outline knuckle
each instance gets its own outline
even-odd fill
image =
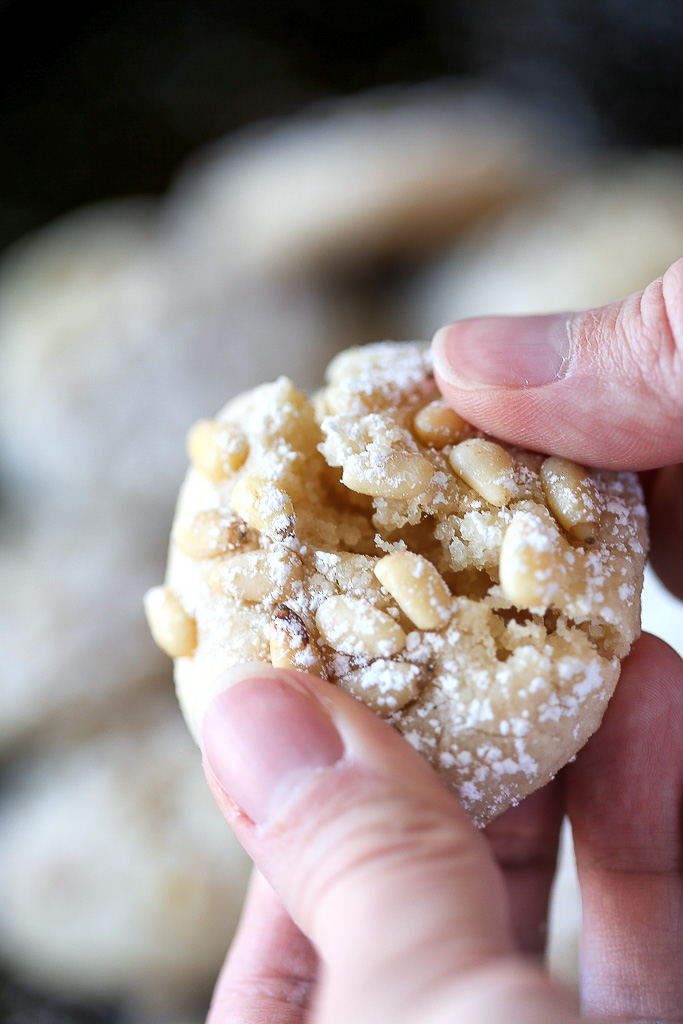
[[[634,384],[673,420],[680,423],[681,415],[681,390],[683,386],[683,260],[675,264],[660,278],[650,284],[637,296],[622,303],[617,314],[614,326],[615,343],[608,349],[630,385]]]
[[[230,978],[227,986],[219,990],[211,1008],[206,1024],[229,1024],[251,1020],[273,1020],[281,1018],[282,1007],[305,1008],[309,1003],[315,982],[315,978],[273,970]]]
[[[372,920],[382,921],[396,903],[396,892],[405,885],[405,878],[434,879],[435,886],[460,870],[479,870],[476,859],[480,849],[460,833],[438,808],[401,794],[389,793],[378,779],[362,803],[340,808],[340,803],[354,798],[347,793],[326,802],[324,809],[310,826],[312,835],[303,837],[304,858],[298,864],[295,900],[298,915],[307,934],[320,935],[329,923],[357,919],[358,913],[368,920],[368,908],[373,907]]]

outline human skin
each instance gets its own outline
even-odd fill
[[[683,661],[662,641],[644,634],[624,662],[619,684],[598,732],[552,782],[479,832],[425,761],[398,734],[345,693],[320,679],[263,665],[242,666],[223,678],[223,691],[209,704],[203,720],[202,745],[207,778],[222,812],[258,866],[240,927],[214,995],[209,1024],[453,1024],[563,1024],[582,1020],[683,1021],[683,895],[681,810],[683,806]],[[653,565],[672,591],[683,597],[683,300],[683,260],[639,295],[597,310],[554,317],[478,319],[445,327],[433,340],[436,378],[447,400],[467,419],[496,437],[598,466],[642,471],[651,512]],[[583,906],[581,1010],[546,976],[540,961],[561,821],[566,812],[572,823]]]

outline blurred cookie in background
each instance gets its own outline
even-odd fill
[[[122,200],[79,211],[19,243],[5,255],[0,271],[0,428],[0,578],[7,608],[0,652],[6,669],[0,679],[0,751],[25,740],[74,737],[102,728],[111,712],[133,691],[158,685],[165,671],[142,626],[141,595],[162,570],[165,538],[185,460],[185,435],[190,424],[229,395],[286,372],[311,390],[320,384],[323,368],[340,348],[376,338],[385,327],[366,285],[335,284],[334,273],[400,258],[412,261],[484,209],[499,208],[548,179],[550,161],[542,158],[544,131],[530,116],[489,95],[432,87],[374,92],[243,136],[186,173],[168,201]]]
[[[0,819],[0,951],[21,979],[71,999],[126,1002],[148,1007],[149,1019],[174,1007],[204,1006],[237,921],[249,869],[249,860],[227,827],[208,790],[197,753],[170,695],[131,705],[127,722],[55,760],[50,758],[17,768],[5,782]]]
[[[202,410],[222,402],[226,380],[237,390],[294,367],[311,387],[316,385],[329,358],[359,332],[350,306],[340,308],[308,284],[289,289],[257,273],[237,282],[203,273],[180,238],[154,229],[154,209],[119,203],[74,214],[7,253],[0,275],[0,463],[6,486],[28,487],[34,481],[61,490],[79,487],[160,499],[168,509],[184,466],[184,435],[188,425]]]
[[[483,89],[444,82],[409,88],[386,87],[332,102],[321,103],[286,121],[255,125],[201,151],[190,162],[170,193],[165,209],[166,218],[181,225],[181,238],[207,266],[207,274],[224,274],[226,279],[267,271],[287,277],[305,274],[327,279],[336,272],[357,277],[366,271],[405,262],[413,263],[455,237],[463,225],[543,188],[574,160],[560,134],[530,109]]]
[[[626,158],[595,154],[592,166],[531,203],[521,203],[506,216],[487,220],[458,241],[450,256],[436,262],[421,275],[405,296],[399,297],[400,315],[416,331],[430,334],[441,325],[457,319],[478,315],[519,314],[585,308],[608,303],[639,290],[658,277],[683,253],[683,158],[673,152]]]
[[[0,759],[19,752],[20,744],[40,745],[53,740],[65,744],[105,727],[113,714],[128,702],[135,691],[170,685],[168,668],[148,639],[140,611],[140,596],[155,577],[165,557],[165,541],[159,530],[167,524],[155,504],[125,500],[98,502],[94,494],[86,504],[81,494],[66,488],[61,502],[37,489],[30,500],[5,511],[0,520],[0,588],[3,626],[0,637]]]

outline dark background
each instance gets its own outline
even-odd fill
[[[683,140],[683,5],[677,0],[377,0],[358,5],[320,0],[157,0],[36,6],[24,0],[0,0],[0,249],[25,232],[78,205],[114,195],[163,192],[182,159],[202,143],[259,117],[288,114],[317,98],[360,90],[382,83],[419,81],[447,74],[477,76],[532,97],[586,136],[631,146],[680,145]]]

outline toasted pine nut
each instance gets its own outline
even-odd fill
[[[347,349],[338,354],[327,367],[325,377],[331,385],[350,377],[357,377],[380,367],[386,359],[386,355],[379,349],[374,346],[356,346]]]
[[[346,689],[382,717],[387,717],[404,707],[418,696],[424,680],[424,671],[421,666],[402,661],[378,659],[366,667],[350,672],[345,676],[343,684]]]
[[[199,512],[189,524],[178,523],[174,528],[173,537],[176,544],[185,553],[195,559],[217,557],[240,546],[246,538],[246,526],[243,521],[219,509],[209,509]]]
[[[269,600],[279,600],[290,595],[294,585],[303,579],[303,566],[298,556],[283,546],[280,550],[267,551],[262,549],[245,552],[226,558],[214,566],[209,576],[209,584],[213,589],[248,603],[258,603]]]
[[[505,532],[501,548],[499,568],[501,585],[505,596],[518,607],[544,611],[553,603],[559,592],[569,582],[575,557],[574,553],[557,529],[544,521],[536,513],[524,512],[515,516]]]
[[[192,656],[197,644],[196,620],[186,613],[174,591],[164,586],[157,586],[150,589],[144,597],[144,607],[147,620],[154,641],[168,656],[175,658]]]
[[[416,413],[413,422],[413,430],[416,437],[423,443],[439,449],[449,444],[454,444],[465,437],[468,427],[467,422],[442,399],[437,399],[424,407]]]
[[[399,552],[385,556],[377,562],[374,569],[376,577],[396,601],[401,609],[419,629],[430,630],[438,629],[447,623],[451,615],[453,602],[449,589],[434,565],[424,557],[410,552]]]
[[[240,468],[246,460],[249,450],[247,437],[233,425],[212,420],[199,420],[190,430],[187,437],[187,449],[190,460],[198,470],[216,483]]]
[[[337,595],[326,599],[319,607],[316,616],[316,623],[321,636],[328,645],[339,652],[364,658],[389,657],[400,652],[406,645],[406,634],[390,615],[372,606],[367,600],[353,598],[346,595]]]
[[[592,543],[599,521],[599,502],[595,484],[585,469],[574,462],[557,457],[549,457],[542,464],[540,474],[543,487],[550,509],[562,526],[580,541]]]
[[[514,491],[514,465],[508,452],[495,442],[481,438],[472,438],[459,443],[449,454],[449,461],[456,474],[460,477],[489,503],[498,507],[505,505],[510,501]]]
[[[294,531],[295,517],[293,505],[289,496],[284,490],[265,478],[254,476],[246,476],[239,479],[234,486],[231,498],[232,506],[239,516],[254,528],[267,533],[282,536],[290,535]]]
[[[320,432],[315,420],[313,406],[309,399],[293,385],[291,381],[282,377],[277,383],[277,404],[273,414],[264,418],[262,425],[265,439],[272,443],[284,441],[296,449],[301,450],[316,446],[319,439]]]
[[[408,499],[417,497],[425,491],[434,473],[434,468],[428,459],[420,455],[406,452],[393,451],[375,455],[366,451],[352,457],[345,463],[342,475],[342,483],[352,490],[362,494],[391,499]]]
[[[310,636],[301,618],[285,604],[279,604],[275,610],[270,623],[270,654],[272,666],[280,668],[294,668],[321,676],[325,673],[317,646]]]

